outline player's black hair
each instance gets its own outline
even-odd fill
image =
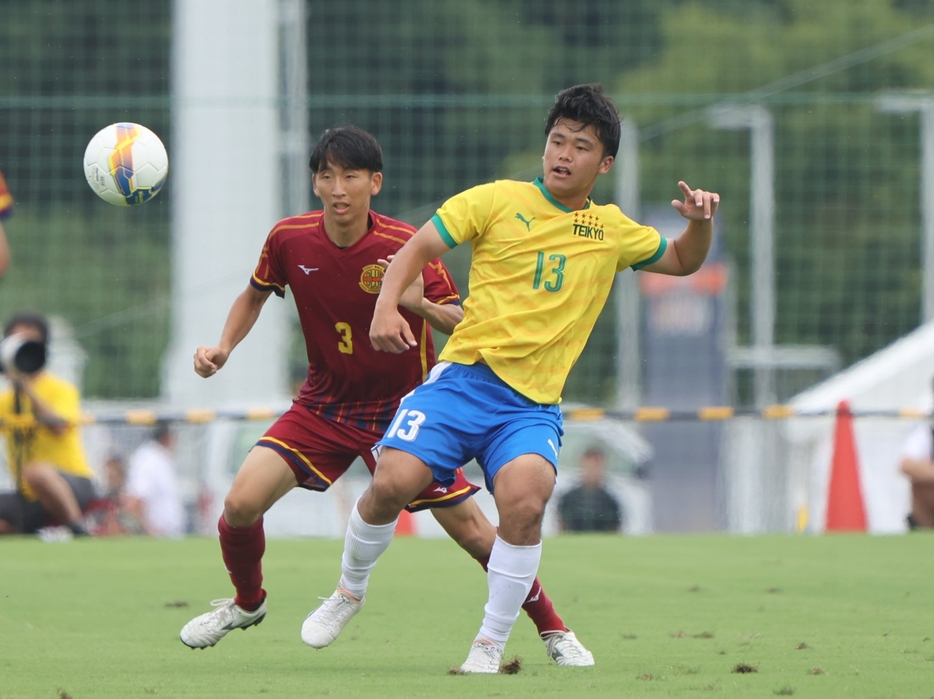
[[[330,163],[345,169],[367,170],[373,173],[382,171],[382,153],[380,145],[374,136],[361,128],[353,126],[345,126],[326,129],[312,151],[309,165],[312,173],[318,173]]]
[[[619,147],[621,119],[612,100],[604,94],[602,84],[584,84],[571,87],[559,92],[553,105],[546,116],[545,125],[545,135],[548,136],[558,120],[565,119],[581,123],[585,126],[593,126],[604,150],[604,156],[616,156]]]
[[[13,329],[19,326],[28,326],[38,331],[41,335],[41,342],[47,345],[49,333],[49,328],[48,323],[45,317],[37,313],[29,312],[23,312],[15,315],[8,320],[4,326],[3,337],[6,338],[12,333]]]

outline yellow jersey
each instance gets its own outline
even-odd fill
[[[532,183],[503,180],[475,187],[447,200],[431,220],[449,247],[471,240],[473,258],[469,275],[469,295],[464,304],[465,319],[458,324],[441,353],[440,360],[469,365],[482,360],[505,382],[533,401],[543,404],[558,404],[568,374],[579,357],[606,302],[616,273],[628,267],[639,269],[660,259],[668,244],[655,229],[632,222],[616,205],[596,205],[590,199],[582,210],[570,210],[555,199],[539,179]]]
[[[77,387],[44,371],[35,380],[32,385],[33,391],[70,425],[64,433],[57,435],[48,428],[35,422],[31,401],[26,395],[21,396],[19,414],[15,409],[15,396],[12,388],[0,393],[0,433],[5,438],[7,463],[18,488],[28,500],[36,500],[35,495],[21,476],[20,471],[23,465],[39,462],[49,464],[68,474],[92,479],[93,473],[87,463],[81,441],[79,428],[76,423],[80,415],[80,400]]]

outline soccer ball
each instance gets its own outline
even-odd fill
[[[108,203],[119,206],[131,206],[146,202],[156,195],[164,185],[168,172],[168,159],[166,151],[160,139],[146,127],[133,123],[117,123],[105,127],[90,140],[84,155],[84,170],[87,181],[93,191]]]

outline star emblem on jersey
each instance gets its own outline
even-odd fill
[[[575,212],[572,227],[572,234],[575,236],[600,241],[604,240],[605,232],[601,221],[599,217],[589,213],[585,210]]]
[[[371,264],[363,267],[359,282],[360,287],[369,294],[378,294],[381,289],[382,279],[384,275],[384,268],[378,264]]]

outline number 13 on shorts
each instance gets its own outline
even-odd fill
[[[384,439],[390,439],[396,437],[405,441],[414,441],[418,433],[421,424],[425,422],[426,418],[425,414],[420,411],[416,410],[401,409],[386,434]]]

